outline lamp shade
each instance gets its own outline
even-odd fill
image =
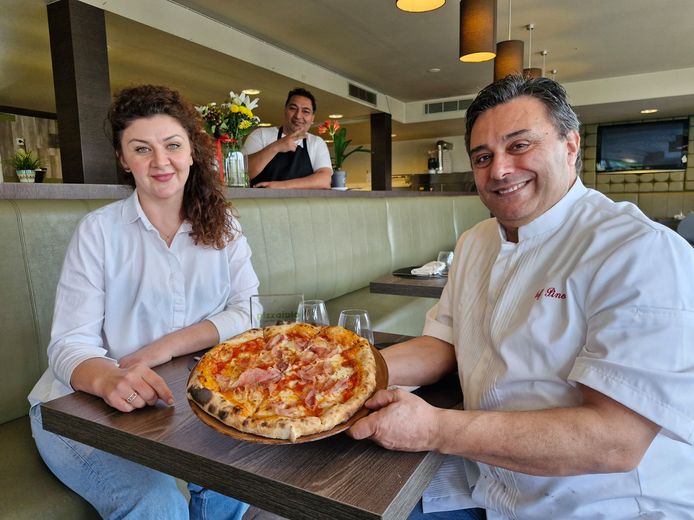
[[[495,59],[496,41],[496,0],[460,0],[460,60],[464,62],[481,62]]]
[[[445,4],[445,0],[396,0],[396,6],[400,9],[407,12],[425,12],[434,10],[440,8]]]
[[[538,79],[542,77],[542,70],[541,68],[533,67],[529,67],[531,68],[527,68],[523,69],[523,77],[526,79]]]
[[[494,81],[501,79],[509,75],[518,75],[522,74],[523,66],[524,44],[522,40],[508,40],[497,43],[496,48],[496,56],[494,60]]]

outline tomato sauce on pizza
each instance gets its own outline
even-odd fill
[[[341,327],[322,327],[301,323],[294,323],[250,330],[213,347],[202,357],[192,372],[188,384],[188,397],[205,412],[223,423],[240,431],[266,437],[294,441],[300,437],[329,430],[348,419],[360,409],[376,388],[376,362],[368,341]]]

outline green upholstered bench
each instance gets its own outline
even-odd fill
[[[436,258],[437,251],[452,249],[457,237],[466,229],[489,215],[477,196],[349,197],[246,198],[235,201],[240,220],[253,252],[253,264],[259,277],[261,293],[303,293],[306,299],[319,298],[327,301],[331,322],[336,322],[339,311],[346,308],[367,308],[376,330],[413,335],[421,333],[425,313],[435,301],[431,299],[371,294],[368,289],[369,282],[400,267],[424,263]],[[0,518],[98,518],[92,508],[53,477],[38,456],[29,430],[27,394],[47,366],[46,349],[49,339],[56,285],[67,244],[78,222],[86,213],[110,201],[102,200],[12,200],[0,200],[0,243],[3,251],[0,263],[0,430]]]

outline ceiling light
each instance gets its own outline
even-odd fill
[[[524,44],[522,40],[507,40],[498,43],[496,47],[496,56],[494,62],[494,81],[513,74],[518,75],[522,73],[523,67]]]
[[[460,38],[459,59],[464,62],[481,62],[493,59],[496,55],[495,51],[496,37],[496,0],[460,0]]]
[[[509,75],[518,74],[522,74],[523,64],[524,45],[522,40],[511,40],[511,0],[509,0],[508,33],[508,40],[497,43],[496,48],[496,56],[494,60],[494,81],[501,79]]]
[[[431,68],[426,72],[433,73],[437,73],[441,71],[441,69],[439,68],[433,67],[435,68]]]
[[[398,134],[393,134],[395,133],[391,134],[391,138],[398,136],[396,135]]]
[[[546,77],[545,73],[546,67],[546,56],[548,55],[549,51],[545,49],[546,50],[541,51],[542,59],[542,67],[541,69],[542,73],[542,77]]]
[[[265,122],[263,122],[258,124],[259,127],[268,127],[272,126],[271,123]]]
[[[658,112],[658,109],[652,108],[648,109],[644,109],[639,112],[642,114],[649,114]]]
[[[330,114],[328,117],[331,119],[338,119],[343,118],[343,115],[341,114]]]
[[[445,0],[396,0],[396,7],[407,12],[413,12],[415,13],[432,11],[441,7],[445,4]]]
[[[534,29],[534,24],[530,23],[526,27],[529,33],[529,44],[528,63],[528,67],[523,70],[523,76],[527,79],[537,79],[542,77],[542,70],[539,68],[532,68],[532,32]]]
[[[242,90],[242,94],[243,93],[250,96],[252,95],[256,95],[260,94],[261,91],[257,89],[246,89]]]

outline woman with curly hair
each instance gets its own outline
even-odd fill
[[[216,172],[212,144],[194,107],[183,101],[177,92],[165,87],[146,85],[125,89],[117,95],[108,114],[116,156],[127,180],[136,188],[130,197],[95,210],[82,219],[69,245],[57,289],[51,339],[48,348],[49,367],[30,394],[32,429],[41,456],[57,477],[92,504],[103,518],[241,518],[248,505],[190,483],[191,501],[187,505],[173,477],[43,430],[38,404],[78,390],[96,395],[118,410],[128,412],[161,402],[174,405],[172,392],[152,368],[181,355],[208,347],[250,328],[249,296],[257,293],[258,280],[250,261],[251,251],[226,201]]]

